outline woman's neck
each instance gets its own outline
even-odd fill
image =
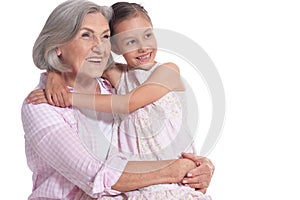
[[[74,76],[68,73],[63,73],[63,76],[65,81],[67,85],[73,88],[76,92],[89,94],[100,93],[100,87],[98,82],[97,79],[85,76],[86,75],[80,75]]]

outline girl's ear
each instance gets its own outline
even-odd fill
[[[112,52],[118,55],[121,55],[122,54],[121,51],[116,43],[112,42],[111,47]]]

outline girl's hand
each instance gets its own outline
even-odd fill
[[[36,89],[29,93],[29,94],[26,98],[26,102],[28,103],[37,104],[46,103],[50,104],[46,96],[45,91],[44,89]],[[68,93],[67,91],[66,98],[64,101],[64,107],[71,106],[71,101],[72,95],[69,91]],[[62,107],[61,105],[60,107]]]
[[[211,161],[207,158],[188,153],[183,153],[181,157],[189,159],[193,161],[194,161],[197,166],[197,167],[189,171],[187,175],[182,181],[182,183],[187,185],[205,194],[208,187],[210,183],[212,176],[214,172],[215,168]]]
[[[48,103],[47,99],[45,95],[45,90],[41,89],[36,89],[38,90],[33,90],[26,98],[27,103],[37,104],[44,103]]]
[[[45,94],[49,104],[61,107],[65,107],[70,106],[69,100],[68,97],[69,90],[68,89],[65,82],[61,76],[61,74],[54,72],[48,72],[46,86],[45,90]]]

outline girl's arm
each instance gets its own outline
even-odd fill
[[[70,98],[68,95],[69,91],[61,73],[52,71],[50,72],[51,71],[47,72],[47,79],[45,89],[38,89],[31,91],[27,97],[26,96],[26,101],[33,104],[48,103],[48,104],[60,107],[66,107],[71,105],[71,101],[68,99]],[[119,63],[114,63],[114,65],[110,67],[103,73],[102,77],[106,79],[110,82],[113,87],[116,87],[119,81],[121,74],[122,68],[126,67],[126,65]]]
[[[184,86],[181,80],[179,69],[175,64],[171,63],[167,63],[158,67],[144,83],[127,94],[125,95],[91,95],[74,93],[69,95],[68,102],[75,106],[91,109],[101,112],[118,113],[130,113],[155,101],[159,99],[166,94],[171,91],[180,91],[184,90]]]
[[[114,63],[107,69],[106,69],[102,75],[102,79],[103,78],[107,79],[114,88],[117,88],[119,81],[121,77],[121,74],[124,68],[128,66],[126,64],[118,63]]]
[[[66,107],[65,99],[67,98],[67,94],[69,91],[63,78],[62,77],[61,73],[57,72],[53,72],[49,71],[48,73],[47,71],[47,80],[45,90],[44,90],[46,98],[49,104],[61,107]]]
[[[171,91],[179,91],[184,90],[184,86],[181,80],[179,69],[174,63],[167,63],[158,67],[144,83],[127,94],[125,95],[103,95],[99,94],[95,95],[89,94],[71,93],[67,91],[60,74],[52,72],[48,75],[46,90],[36,90],[31,92],[26,99],[29,102],[34,104],[43,103],[47,103],[62,107],[73,105],[79,107],[91,109],[101,112],[118,113],[130,113],[157,100]],[[114,68],[103,75],[107,78],[116,86],[120,77],[120,68]]]

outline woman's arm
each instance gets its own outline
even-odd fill
[[[125,169],[119,179],[116,183],[112,188],[117,190],[123,192],[151,185],[158,184],[162,184],[177,183],[181,181],[186,175],[188,171],[195,168],[196,166],[194,162],[188,159],[177,159],[179,160],[159,161],[129,161],[127,164]]]
[[[95,160],[95,158],[88,153],[86,153],[86,149],[81,147],[82,145],[80,141],[72,136],[72,131],[69,126],[66,126],[65,122],[56,113],[52,117],[53,110],[46,110],[42,112],[40,111],[36,112],[34,108],[39,108],[29,104],[23,107],[23,112],[28,114],[23,115],[24,127],[26,134],[26,139],[32,138],[37,143],[32,143],[41,156],[46,155],[45,160],[49,159],[49,163],[55,163],[56,157],[58,155],[64,155],[65,152],[75,152],[75,150],[67,150],[63,148],[74,148],[71,146],[67,146],[63,145],[57,146],[65,140],[69,141],[76,146],[76,151],[79,151],[88,162],[86,163],[97,162],[92,166],[99,165],[99,168],[95,169],[89,177],[93,178],[101,166],[99,161]],[[181,171],[181,173],[176,173],[180,170],[185,170],[177,162],[187,162],[182,160],[173,162],[169,161],[146,162],[128,162],[125,170],[120,178],[113,188],[122,191],[126,191],[142,187],[153,184],[175,182],[179,182],[187,171]],[[213,165],[209,159],[189,154],[183,154],[183,157],[191,160],[197,164],[197,167],[187,173],[190,175],[184,178],[184,184],[188,184],[192,187],[198,189],[204,193],[206,190],[211,180],[214,169]],[[51,122],[56,121],[55,119],[58,119],[60,123],[54,123],[54,125],[45,129],[39,129],[42,127],[36,127],[41,121],[42,119],[51,114]],[[34,137],[45,138],[49,137],[48,142],[52,137],[59,138],[59,142],[41,144],[37,145],[39,143],[39,139]],[[67,172],[71,172],[70,167],[72,168],[72,166],[66,166],[66,169],[62,169],[62,173]],[[81,159],[78,156],[74,157],[66,155],[71,160]],[[73,173],[67,173],[66,176],[75,174],[86,173],[76,171]],[[79,183],[84,183],[84,181],[80,179]],[[30,135],[36,132],[35,137]],[[76,177],[73,178],[76,184]],[[57,127],[61,127],[61,129],[57,129]],[[60,160],[64,160],[63,158],[59,158]],[[136,173],[138,172],[146,172],[144,173]],[[53,152],[53,157],[48,155],[52,155]],[[54,168],[59,169],[54,166]]]
[[[62,175],[87,193],[92,196],[96,196],[100,194],[91,193],[94,191],[104,191],[111,186],[114,189],[121,191],[127,191],[139,188],[153,184],[163,183],[180,182],[187,172],[195,166],[194,162],[186,159],[182,159],[174,161],[146,161],[128,162],[121,156],[117,156],[107,162],[121,162],[120,168],[121,172],[110,167],[109,163],[100,160],[88,151],[71,125],[77,122],[71,116],[67,116],[66,110],[45,104],[34,105],[25,103],[22,108],[22,118],[25,135],[26,144],[31,147],[36,154],[50,166]],[[124,166],[122,173],[122,166]]]
[[[104,165],[104,161],[97,159],[97,157],[90,153],[78,136],[76,129],[73,128],[77,123],[73,115],[65,109],[56,107],[46,104],[33,105],[25,103],[22,108],[22,119],[25,137],[26,146],[33,150],[27,152],[29,157],[32,154],[45,162],[50,169],[50,167],[91,196],[95,196],[99,195],[106,190],[105,186],[113,185],[115,181],[119,178],[120,172],[112,170]],[[113,158],[125,166],[127,162],[126,160],[123,161],[121,157]],[[97,184],[93,184],[91,189],[91,183],[95,180],[103,180]],[[30,166],[40,165],[38,163],[31,163]],[[94,190],[98,191],[98,194],[93,193]],[[114,176],[109,176],[109,174],[117,174]],[[101,177],[107,177],[105,179]]]

